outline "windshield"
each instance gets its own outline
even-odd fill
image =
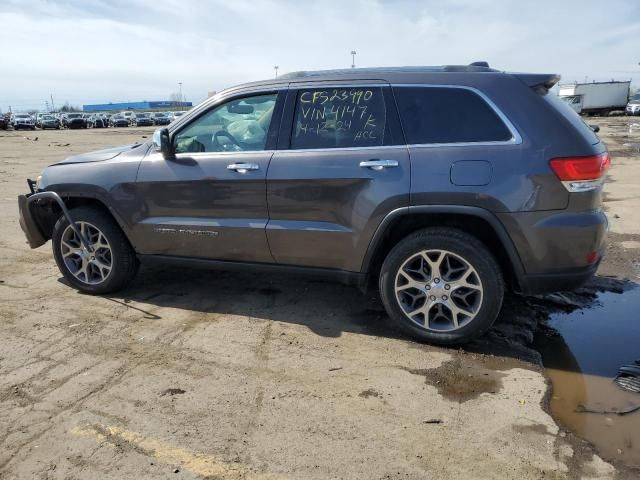
[[[71,113],[73,114],[68,114],[67,117],[72,119],[77,118],[82,118],[82,114],[76,113]]]
[[[29,115],[19,114],[21,115],[16,115],[16,118],[30,118],[30,116]]]
[[[43,118],[41,119],[46,120],[52,120],[55,118],[50,115],[45,115],[41,117]]]

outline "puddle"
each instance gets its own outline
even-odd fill
[[[462,403],[477,398],[484,393],[495,394],[502,389],[502,379],[504,375],[496,370],[497,362],[488,357],[474,358],[476,357],[465,358],[459,356],[445,362],[439,367],[431,369],[409,369],[405,367],[400,368],[414,375],[424,376],[426,385],[436,386],[439,394],[448,399]]]
[[[552,415],[564,427],[595,445],[600,454],[604,457],[632,467],[640,467],[640,411],[626,415],[591,413],[580,413],[580,410],[611,411],[625,411],[640,404],[640,394],[623,391],[612,381],[620,366],[640,359],[640,288],[635,287],[621,294],[608,292],[598,294],[597,304],[591,308],[572,312],[553,314],[547,324],[559,334],[555,335],[548,331],[537,334],[534,345],[542,355],[544,366],[553,385],[553,390],[550,407]]]

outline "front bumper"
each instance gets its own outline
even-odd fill
[[[37,248],[44,244],[47,240],[40,230],[33,216],[30,206],[29,197],[34,194],[18,195],[19,217],[19,224],[25,235],[28,243],[31,248]]]
[[[86,249],[93,251],[90,243],[81,232],[77,226],[61,197],[56,192],[48,191],[34,191],[35,182],[31,180],[27,180],[31,193],[18,196],[19,216],[19,223],[31,248],[37,248],[44,244],[48,240],[43,234],[36,221],[31,207],[35,202],[46,199],[51,200],[57,203],[70,226],[74,231]]]

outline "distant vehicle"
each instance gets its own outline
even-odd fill
[[[35,117],[35,121],[36,127],[42,128],[41,127],[41,120],[44,116],[51,115],[47,113],[37,113]]]
[[[629,101],[624,112],[628,115],[636,116],[634,115],[640,115],[640,94],[635,94]]]
[[[167,125],[172,122],[171,121],[168,116],[161,112],[154,112],[151,117],[153,121],[154,125]]]
[[[135,112],[129,111],[123,111],[119,113],[119,115],[126,119],[129,123],[131,125],[135,116]]]
[[[7,130],[10,124],[10,118],[6,115],[0,114],[0,129],[5,130]]]
[[[187,112],[181,111],[173,112],[173,114],[174,120],[180,117],[186,113]]]
[[[71,129],[82,128],[86,129],[88,127],[87,120],[84,116],[85,115],[81,113],[71,112],[73,113],[68,113],[63,117],[62,124],[63,127]]]
[[[26,114],[14,114],[12,120],[13,125],[15,130],[22,129],[26,129],[35,130],[36,127],[33,119],[30,115]]]
[[[164,112],[165,114],[169,119],[171,121],[175,120],[174,112]]]
[[[127,127],[130,125],[129,120],[122,115],[118,114],[110,117],[109,125],[112,127]]]
[[[39,117],[38,121],[39,123],[39,127],[44,130],[48,128],[53,129],[60,129],[60,121],[54,116],[50,114],[44,114]]]
[[[153,126],[154,122],[152,118],[147,114],[143,113],[138,113],[134,115],[134,116],[131,124],[135,126]]]
[[[108,125],[104,118],[100,115],[98,114],[94,114],[96,115],[91,115],[87,120],[88,127],[95,128],[106,128]]]
[[[607,115],[614,110],[624,110],[627,104],[629,97],[630,81],[612,81],[606,82],[580,83],[559,85],[559,90],[558,94],[561,99],[568,103],[570,107],[578,113],[588,115],[592,114]]]

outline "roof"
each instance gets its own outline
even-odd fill
[[[384,81],[396,84],[405,83],[418,83],[467,84],[471,85],[485,82],[490,76],[505,75],[516,77],[532,88],[541,88],[548,90],[559,81],[560,77],[555,74],[543,74],[508,72],[491,68],[487,62],[482,61],[464,65],[416,66],[361,68],[355,68],[292,72],[281,75],[276,79],[272,79],[246,83],[230,87],[219,93],[228,93],[249,88],[258,89],[272,88],[276,89],[291,83],[349,81]]]
[[[306,80],[311,81],[376,80],[399,81],[418,78],[422,75],[427,75],[489,74],[499,74],[504,72],[490,68],[487,62],[474,62],[469,65],[416,66],[361,68],[355,68],[289,72],[278,76],[278,78],[251,82],[233,86],[225,90],[226,92],[247,87],[274,87],[298,81],[302,82]]]
[[[279,79],[302,79],[312,77],[320,77],[355,76],[363,74],[413,73],[459,72],[499,72],[497,70],[490,68],[486,62],[475,62],[469,65],[453,65],[431,66],[414,66],[392,67],[360,68],[307,71],[299,71],[287,73],[280,76]]]

